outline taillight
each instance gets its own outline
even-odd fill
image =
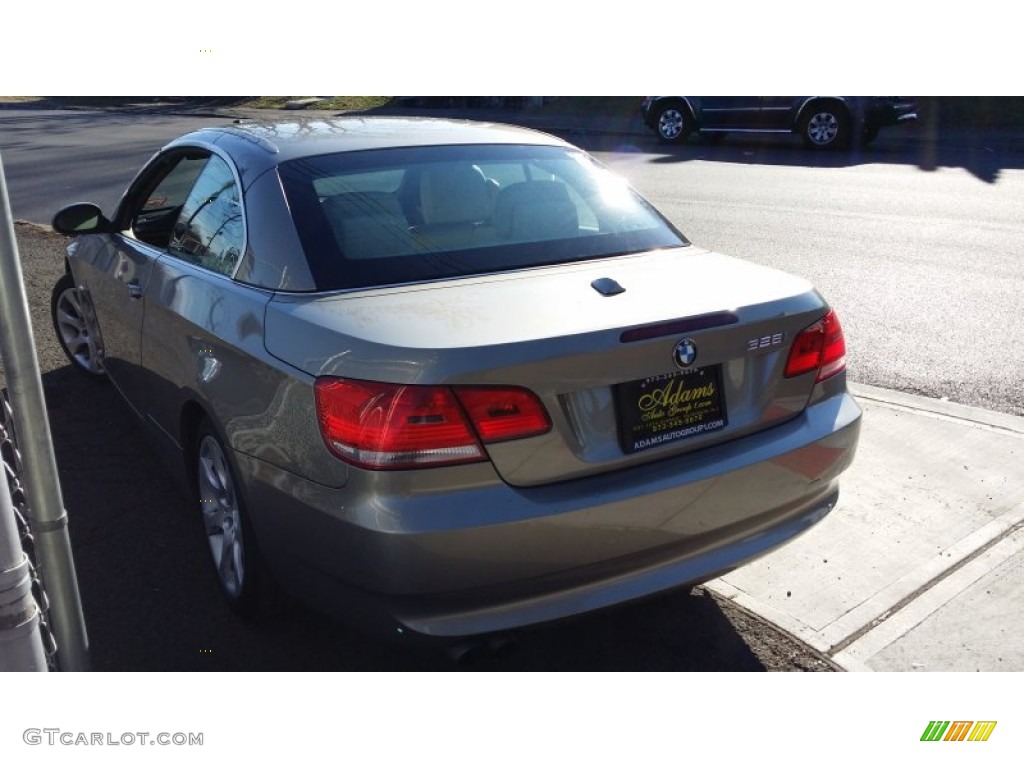
[[[800,332],[795,338],[786,364],[785,377],[790,378],[817,370],[816,382],[822,381],[844,370],[846,366],[846,352],[844,335],[838,317],[831,309],[823,318]]]
[[[532,392],[519,388],[481,387],[455,387],[455,393],[465,409],[477,433],[484,443],[493,443],[543,434],[550,430],[551,424],[544,406]]]
[[[317,379],[314,390],[319,428],[328,448],[337,456],[359,466],[375,469],[402,469],[483,461],[486,457],[481,442],[495,442],[540,434],[550,429],[550,421],[541,402],[530,391],[514,388],[421,386],[381,383],[330,377]]]

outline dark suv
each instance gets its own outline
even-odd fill
[[[700,97],[678,96],[651,96],[644,99],[641,108],[645,124],[655,131],[661,141],[672,143],[684,142],[691,133],[696,132],[707,138],[718,139],[730,132],[798,133],[807,147],[818,149],[846,147],[855,142],[865,145],[875,138],[882,127],[910,122],[917,119],[916,103],[903,97],[790,96],[720,96]]]

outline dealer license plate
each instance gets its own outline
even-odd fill
[[[617,385],[615,390],[620,442],[623,451],[628,454],[723,429],[727,424],[722,387],[721,364],[690,370],[675,372]]]

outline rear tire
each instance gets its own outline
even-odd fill
[[[800,133],[804,143],[808,148],[817,149],[832,149],[848,146],[850,137],[850,119],[845,107],[835,103],[824,102],[810,105],[801,123]]]
[[[265,615],[277,601],[277,589],[260,552],[248,515],[237,473],[229,451],[209,421],[204,419],[197,430],[193,456],[198,509],[216,577],[222,593],[231,609],[244,617],[255,618]]]

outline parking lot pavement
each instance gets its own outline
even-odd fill
[[[798,637],[849,671],[1024,671],[1024,645],[1019,642],[1024,622],[1024,418],[862,385],[851,385],[865,412],[857,458],[843,480],[839,505],[828,518],[798,540],[763,559],[709,583],[708,587]]]

